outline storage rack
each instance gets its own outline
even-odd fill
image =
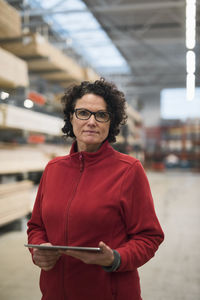
[[[0,226],[31,213],[35,193],[34,184],[38,184],[43,170],[48,161],[56,156],[65,155],[69,152],[71,141],[67,143],[61,140],[63,122],[61,112],[60,99],[65,87],[72,83],[77,83],[83,80],[93,81],[99,78],[98,74],[88,66],[79,65],[76,61],[51,44],[44,36],[37,32],[22,32],[21,19],[18,11],[3,0],[0,0],[0,8],[1,12],[0,27],[0,140]],[[121,151],[131,154],[142,160],[143,156],[141,137],[142,123],[141,116],[129,106],[128,111],[129,118],[126,129],[118,138],[117,145]],[[22,106],[27,96],[34,102],[34,108],[30,110]],[[9,95],[7,99],[3,98],[3,94]]]
[[[163,121],[162,126],[150,128],[146,129],[146,148],[145,157],[146,165],[155,169],[163,170],[166,167],[172,167],[174,165],[167,164],[167,157],[172,154],[176,156],[178,162],[174,166],[179,168],[190,168],[197,171],[200,171],[200,118],[195,120],[188,120],[184,122],[177,120],[173,120]]]

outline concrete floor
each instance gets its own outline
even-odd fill
[[[200,299],[200,211],[200,174],[191,173],[184,171],[180,172],[176,171],[169,171],[162,173],[147,172],[150,183],[157,213],[165,233],[165,241],[161,246],[155,257],[144,266],[139,269],[140,274],[143,300],[196,300]],[[0,232],[0,300],[39,300],[41,296],[38,285],[39,275],[39,268],[32,264],[30,255],[23,245],[26,241],[25,227],[22,231]]]

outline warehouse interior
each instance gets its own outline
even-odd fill
[[[145,168],[151,187],[157,213],[165,234],[165,241],[153,260],[139,270],[141,275],[142,295],[144,300],[195,300],[200,298],[200,266],[198,262],[200,250],[200,236],[198,230],[200,225],[199,200],[200,166],[200,0],[133,0],[44,0],[0,0],[0,254],[0,300],[40,299],[39,281],[39,268],[33,265],[29,253],[23,246],[26,241],[26,223],[31,214],[38,185],[43,171],[48,161],[55,157],[68,154],[73,140],[65,140],[62,135],[63,117],[61,98],[67,87],[85,80],[94,81],[102,77],[115,83],[126,96],[128,120],[122,129],[113,147],[119,151],[138,158]]]

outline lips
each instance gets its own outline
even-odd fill
[[[93,134],[97,134],[99,132],[88,130],[87,131],[83,131],[84,133]]]

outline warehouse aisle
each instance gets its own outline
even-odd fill
[[[190,173],[183,170],[179,172],[169,171],[162,174],[156,173],[152,173],[148,174],[157,212],[165,234],[165,241],[161,246],[154,259],[140,269],[143,295],[143,300],[166,300],[170,299],[177,300],[195,300],[200,299],[200,265],[199,261],[200,255],[200,236],[199,232],[200,224],[200,199],[199,195],[200,181],[200,174]]]
[[[200,265],[199,261],[200,245],[200,236],[199,232],[200,224],[199,194],[200,178],[200,174],[170,171],[162,173],[147,172],[155,202],[156,210],[166,235],[165,241],[156,255],[149,263],[139,269],[141,278],[143,300],[195,300],[200,299]],[[38,287],[39,273],[39,268],[33,265],[28,251],[22,246],[26,241],[25,229],[21,232],[17,231],[0,235],[0,300],[40,300],[40,292]]]

